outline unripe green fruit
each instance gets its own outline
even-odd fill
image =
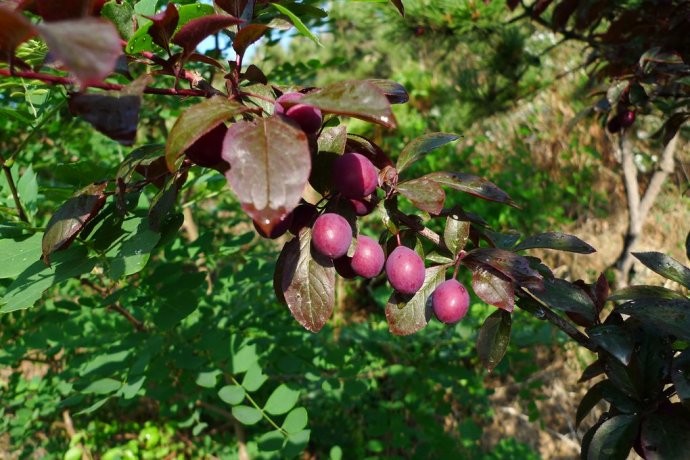
[[[336,259],[345,255],[351,243],[353,234],[351,226],[345,218],[335,213],[325,213],[317,218],[312,229],[312,243],[314,247],[319,253],[332,259]]]
[[[416,293],[420,289],[424,282],[425,276],[425,270],[424,263],[420,256],[413,250],[404,246],[397,246],[389,255],[386,261],[385,266],[387,277],[390,283],[395,290],[403,294],[411,295]]]
[[[437,318],[444,323],[451,324],[458,322],[465,316],[468,310],[470,300],[468,291],[461,283],[454,279],[449,279],[438,285],[432,294],[431,301],[434,312]]]
[[[345,153],[334,161],[332,173],[334,188],[347,198],[361,199],[373,193],[378,184],[378,173],[376,168],[368,158],[361,154],[357,153]]]

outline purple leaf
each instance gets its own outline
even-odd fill
[[[492,183],[479,177],[463,173],[439,172],[435,172],[422,176],[432,180],[442,185],[450,187],[456,190],[462,191],[486,200],[498,202],[517,207],[516,203],[509,197],[509,195]]]
[[[242,207],[266,234],[270,234],[274,226],[281,221],[283,217],[298,205],[311,170],[311,156],[307,138],[303,131],[278,117],[271,117],[249,122],[244,121],[235,123],[229,128],[224,141],[222,155],[232,168],[225,173],[230,187],[236,194]]]
[[[479,248],[470,251],[463,260],[464,263],[474,270],[478,266],[487,266],[497,271],[520,286],[535,290],[539,290],[543,289],[544,281],[542,276],[535,270],[530,267],[529,260],[524,257],[505,250],[494,248]]]
[[[454,257],[458,255],[459,252],[463,250],[469,237],[470,227],[470,222],[467,220],[460,220],[458,215],[449,215],[446,220],[443,237],[443,241],[447,249],[452,253]]]
[[[430,302],[430,297],[435,288],[445,280],[445,272],[449,265],[440,265],[432,267],[426,269],[424,282],[419,291],[410,298],[394,292],[387,303],[385,311],[389,327],[390,332],[396,335],[407,335],[412,334],[424,328],[428,323],[432,316],[432,308]]]
[[[404,147],[397,160],[396,167],[399,173],[431,151],[458,139],[460,136],[449,133],[429,133],[415,139]]]
[[[4,6],[0,6],[0,58],[10,58],[16,47],[36,34],[35,28],[24,16]]]
[[[562,279],[548,279],[543,282],[543,290],[532,292],[532,295],[545,305],[552,308],[577,315],[581,317],[589,324],[594,324],[597,316],[594,303],[584,290]]]
[[[615,415],[603,422],[596,430],[587,451],[585,459],[600,460],[615,458],[626,458],[633,446],[635,439],[639,432],[640,422],[640,415],[636,414],[623,414],[619,415]]]
[[[47,22],[63,20],[77,18],[89,15],[97,14],[100,8],[99,3],[102,5],[103,1],[99,2],[94,0],[62,0],[58,1],[52,0],[35,0],[36,10],[43,20]]]
[[[424,177],[399,183],[396,188],[399,193],[411,201],[416,207],[433,215],[437,215],[442,211],[445,200],[445,192],[436,182],[426,179]]]
[[[185,24],[173,37],[172,42],[182,47],[187,56],[193,52],[199,43],[209,36],[214,34],[230,26],[239,24],[243,22],[242,20],[232,16],[226,15],[208,15],[199,18],[193,19]]]
[[[299,236],[287,243],[284,247],[279,258],[280,265],[276,272],[279,276],[282,295],[293,316],[303,327],[312,332],[318,332],[332,315],[335,299],[334,291],[335,281],[335,270],[331,261],[320,256],[311,250],[311,228],[304,228],[300,232]]]
[[[473,271],[472,285],[473,290],[478,297],[487,303],[512,313],[514,307],[514,284],[509,280],[498,276],[483,268],[479,267]]]
[[[651,460],[668,459],[685,459],[690,449],[690,439],[687,435],[690,430],[690,422],[687,409],[683,409],[681,405],[675,403],[662,410],[645,417],[640,431],[640,435],[644,458]]]
[[[390,128],[396,127],[396,122],[387,98],[378,86],[368,81],[349,80],[340,82],[327,86],[320,90],[306,95],[301,99],[302,103],[309,104],[317,107],[324,112],[350,116],[377,123]]]
[[[50,255],[55,251],[67,248],[89,221],[96,216],[104,204],[106,183],[92,184],[79,191],[58,208],[49,221],[42,239],[42,258],[46,264],[50,265]]]
[[[654,328],[659,331],[662,335],[671,335],[682,340],[690,341],[690,300],[686,299],[676,299],[670,300],[650,298],[645,298],[630,301],[619,306],[614,310],[620,313],[632,316],[640,320],[645,324]]]
[[[244,55],[248,47],[260,39],[266,32],[269,28],[268,26],[261,24],[249,24],[239,30],[234,39],[232,44],[233,48],[238,55]]]
[[[391,80],[381,79],[368,79],[367,81],[378,87],[383,93],[391,104],[401,104],[409,101],[409,95],[403,85]]]
[[[154,43],[160,46],[168,52],[169,52],[169,42],[178,24],[179,18],[179,14],[177,9],[173,3],[169,3],[164,12],[158,14],[152,17],[146,17],[152,21],[147,33],[151,36]]]
[[[201,137],[223,122],[246,111],[246,107],[238,103],[219,96],[214,96],[190,107],[182,113],[173,126],[169,134],[166,145],[166,161],[170,170],[175,171],[178,157]]]
[[[100,82],[113,72],[117,61],[122,52],[122,47],[119,34],[111,21],[93,18],[84,18],[46,23],[37,25],[39,32],[46,42],[49,48],[56,56],[75,76],[83,87]]]
[[[505,354],[509,344],[512,321],[511,314],[504,310],[499,309],[486,318],[480,329],[477,340],[477,349],[480,360],[486,369],[490,372],[497,366]]]
[[[558,232],[547,232],[527,237],[517,245],[514,249],[516,251],[527,249],[539,248],[552,249],[584,254],[589,254],[597,251],[593,247],[575,236]]]

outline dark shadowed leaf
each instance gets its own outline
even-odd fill
[[[679,112],[673,114],[666,120],[662,126],[654,135],[654,137],[660,137],[664,145],[668,144],[678,132],[683,124],[690,118],[690,112]]]
[[[618,290],[607,299],[612,301],[640,299],[645,298],[654,298],[670,300],[675,299],[682,299],[687,298],[683,294],[661,286],[653,286],[640,285],[636,286],[631,286]]]
[[[296,15],[285,6],[277,3],[271,3],[272,6],[282,14],[286,16],[299,32],[300,34],[309,39],[319,46],[323,46],[316,35],[313,34],[297,15]]]
[[[478,355],[484,367],[490,372],[497,366],[503,357],[509,344],[512,320],[510,313],[504,310],[499,309],[486,318],[479,331],[477,342]]]
[[[47,22],[76,18],[93,14],[97,12],[98,2],[94,0],[63,0],[59,1],[51,0],[34,0],[36,10],[43,20]]]
[[[311,170],[311,157],[307,138],[303,131],[278,117],[260,118],[253,122],[237,122],[228,129],[223,146],[223,157],[232,167],[225,173],[230,187],[236,194],[242,207],[266,233],[270,234],[274,226],[288,213],[298,205]]]
[[[685,243],[685,251],[686,257],[690,262],[690,232],[689,232],[686,238]]]
[[[502,190],[492,183],[479,177],[464,173],[439,172],[435,172],[422,176],[435,181],[441,185],[447,186],[456,190],[462,191],[486,200],[498,202],[517,207],[516,203]]]
[[[462,262],[474,270],[478,266],[485,266],[497,271],[520,286],[535,290],[539,290],[543,288],[544,281],[541,275],[535,270],[530,267],[529,260],[524,257],[505,250],[494,248],[478,248],[469,252]]]
[[[585,242],[575,236],[556,232],[549,232],[527,237],[513,249],[517,251],[527,249],[538,248],[553,249],[578,253],[585,254],[596,252],[594,248]]]
[[[574,313],[582,317],[591,324],[594,323],[596,316],[594,303],[591,299],[583,290],[572,284],[562,279],[546,279],[544,282],[544,290],[532,292],[532,295],[549,307],[562,311]]]
[[[215,0],[214,3],[223,10],[232,15],[237,17],[241,17],[247,6],[249,2],[248,0]]]
[[[101,15],[105,18],[109,19],[115,26],[123,39],[128,40],[134,32],[134,22],[132,19],[134,12],[132,5],[128,2],[117,3],[116,1],[112,0],[105,3],[101,11]]]
[[[16,12],[5,6],[0,6],[0,59],[7,60],[13,54],[16,47],[36,34],[36,32],[32,24],[21,14]]]
[[[435,149],[447,144],[460,138],[460,136],[452,133],[429,133],[415,139],[405,146],[399,156],[396,165],[397,170],[400,173],[409,166],[422,158],[428,153]]]
[[[242,23],[243,21],[235,17],[228,15],[218,15],[214,14],[193,19],[188,22],[179,29],[172,38],[172,42],[182,47],[186,56],[190,54],[196,49],[197,45],[206,38],[228,27]]]
[[[587,460],[612,460],[619,459],[624,460],[628,456],[638,432],[640,420],[638,415],[616,415],[605,421],[596,431],[588,448]]]
[[[50,49],[56,56],[75,76],[83,86],[100,82],[114,71],[119,56],[123,54],[119,34],[112,22],[106,20],[93,18],[84,18],[40,24],[36,26]]]
[[[177,161],[184,151],[188,148],[202,136],[210,131],[220,123],[240,114],[246,110],[243,105],[220,96],[214,96],[188,108],[177,120],[169,133],[166,145],[166,161],[169,169],[175,172]]]
[[[645,460],[677,460],[687,459],[690,448],[690,413],[675,403],[669,411],[660,411],[649,416],[642,422],[641,433],[641,443]]]
[[[637,258],[646,266],[657,273],[669,279],[677,282],[690,289],[690,270],[675,259],[662,253],[656,252],[645,252],[641,253],[632,253]]]
[[[330,317],[334,308],[335,270],[331,261],[311,253],[311,229],[303,228],[299,235],[284,247],[282,266],[280,270],[281,278],[281,289],[285,300],[294,318],[304,327],[312,332],[318,332]]]
[[[68,103],[71,113],[84,119],[100,132],[124,145],[129,146],[133,144],[136,137],[141,99],[141,95],[131,95],[115,96],[100,94],[89,94],[75,93],[70,95]]]
[[[411,201],[416,207],[433,215],[437,215],[442,211],[445,200],[445,191],[436,183],[424,178],[419,178],[408,181],[399,183],[396,188],[399,193]]]
[[[368,81],[347,80],[329,85],[318,91],[309,94],[303,97],[300,102],[313,105],[325,112],[350,116],[381,124],[381,125],[392,128],[396,127],[396,122],[391,109],[390,103],[384,93],[374,84]]]
[[[179,14],[177,8],[173,3],[169,3],[164,11],[152,17],[147,17],[153,22],[148,29],[148,33],[151,37],[154,43],[160,46],[164,49],[169,52],[169,43],[177,27],[179,19]]]
[[[598,359],[586,367],[578,381],[580,383],[587,381],[595,377],[604,373],[605,372],[603,360]]]
[[[90,185],[79,191],[58,208],[49,221],[42,240],[42,258],[46,264],[50,264],[50,256],[54,251],[68,247],[78,234],[91,219],[95,217],[105,202],[105,193],[106,183]]]
[[[368,79],[368,81],[377,86],[384,94],[388,99],[391,104],[400,104],[408,102],[409,98],[409,95],[403,85],[391,80],[379,79]]]
[[[671,376],[679,398],[684,405],[690,409],[690,349],[686,349],[676,357],[673,359],[672,372]]]
[[[603,385],[611,385],[610,381],[605,380],[599,382],[592,386],[582,398],[577,409],[575,423],[575,427],[577,428],[583,420],[599,402],[603,400]]]
[[[392,167],[395,165],[392,161],[380,147],[365,137],[354,134],[348,133],[346,144],[346,152],[354,152],[359,153],[367,157],[377,168],[382,169],[386,168],[388,166]]]
[[[554,9],[552,17],[552,22],[554,29],[559,30],[563,29],[571,16],[576,10],[579,2],[579,0],[562,0]]]
[[[394,5],[401,15],[402,17],[405,14],[404,7],[402,0],[390,0],[393,5]]]
[[[428,323],[432,316],[432,308],[430,302],[430,296],[436,287],[445,280],[445,272],[449,265],[433,266],[426,269],[424,283],[418,292],[411,297],[402,295],[396,292],[393,293],[387,302],[385,312],[389,327],[390,332],[396,335],[407,335],[412,334],[424,328]]]
[[[685,299],[669,300],[649,298],[630,301],[615,308],[620,313],[630,315],[641,320],[645,323],[654,326],[660,333],[671,335],[684,340],[690,340],[690,300]]]
[[[273,430],[263,434],[257,439],[257,444],[261,452],[273,452],[281,449],[285,440],[284,436],[281,432],[277,430]]]
[[[511,281],[496,275],[481,267],[477,267],[473,272],[472,281],[472,288],[476,295],[485,302],[489,304],[510,312],[514,310],[514,286]]]
[[[629,364],[634,345],[632,338],[627,330],[622,326],[610,324],[611,325],[597,325],[587,329],[586,331],[592,342],[610,353],[615,357],[623,364],[627,366]]]
[[[453,256],[457,256],[464,248],[468,240],[470,229],[470,222],[466,220],[461,220],[459,215],[449,215],[446,220],[443,236],[443,242]]]
[[[263,24],[249,24],[239,30],[234,39],[232,45],[238,55],[244,55],[248,47],[260,39],[265,34],[269,27]]]
[[[328,127],[323,129],[320,134],[317,141],[318,143],[318,152],[332,152],[340,155],[344,153],[347,141],[347,128],[342,125],[334,127]]]

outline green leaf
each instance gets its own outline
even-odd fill
[[[54,255],[52,267],[46,267],[42,261],[36,261],[19,274],[12,284],[8,288],[0,302],[0,312],[4,313],[31,307],[42,295],[45,290],[70,278],[75,277],[91,272],[96,263],[95,259],[89,258],[87,250],[82,247],[75,247]]]
[[[21,241],[17,241],[12,239],[0,239],[0,279],[5,278],[15,278],[33,264],[41,258],[41,244],[42,234],[35,234]]]
[[[434,181],[443,186],[447,186],[453,189],[461,191],[486,200],[493,201],[517,207],[516,203],[510,198],[510,196],[494,184],[486,180],[479,177],[464,173],[457,172],[453,173],[449,172],[435,172],[422,176]]]
[[[446,247],[450,250],[451,254],[455,257],[463,250],[468,240],[470,229],[470,222],[465,220],[460,220],[459,216],[451,215],[447,217],[443,235],[443,241]]]
[[[135,380],[126,382],[122,387],[120,391],[124,399],[131,399],[137,396],[137,394],[142,387],[146,379],[146,376],[141,376]]]
[[[676,357],[673,359],[673,363],[671,377],[677,393],[681,401],[686,407],[690,408],[690,349],[686,349]]]
[[[299,102],[312,105],[325,112],[354,117],[380,124],[390,128],[396,127],[396,122],[391,109],[391,105],[384,93],[374,84],[365,80],[346,80],[329,85],[319,90],[305,95]]]
[[[289,412],[284,421],[282,425],[283,429],[290,434],[293,434],[301,431],[307,426],[308,422],[308,415],[307,410],[303,407],[296,407]]]
[[[576,314],[582,317],[592,325],[595,321],[596,315],[594,303],[588,295],[580,288],[562,279],[548,279],[544,281],[544,290],[531,292],[533,296],[549,307],[562,311]]]
[[[148,261],[151,252],[160,238],[160,234],[154,232],[149,228],[148,219],[133,217],[123,221],[122,229],[125,234],[111,249],[107,251],[106,255],[110,264],[108,274],[110,278],[116,280],[133,274],[142,270]]]
[[[690,289],[690,270],[675,259],[662,253],[656,252],[646,252],[642,253],[632,253],[637,258],[646,266],[652,270],[668,279],[675,281],[684,286]]]
[[[603,324],[588,328],[586,331],[592,342],[610,353],[624,365],[629,365],[634,346],[633,340],[629,333],[623,326],[610,324]]]
[[[500,309],[490,315],[484,322],[480,329],[477,340],[477,345],[478,355],[483,365],[488,371],[492,371],[499,363],[503,357],[509,344],[512,320],[510,312]]]
[[[128,2],[123,2],[119,3],[114,0],[110,0],[104,4],[101,10],[101,15],[113,22],[121,37],[126,40],[129,40],[132,36],[134,32],[134,23],[132,19],[134,12],[132,5]]]
[[[101,395],[115,392],[121,388],[122,384],[120,381],[110,378],[105,378],[94,381],[90,384],[80,392],[86,394],[97,394]]]
[[[170,171],[175,171],[178,159],[192,144],[219,124],[244,112],[248,109],[240,104],[221,96],[214,96],[190,107],[179,116],[168,135],[165,151],[166,162]]]
[[[295,433],[289,435],[286,441],[284,448],[282,452],[286,458],[291,458],[296,456],[303,452],[307,445],[309,441],[310,435],[310,430],[305,430]]]
[[[285,439],[284,435],[278,430],[274,430],[269,432],[262,435],[257,439],[257,443],[260,451],[265,452],[273,452],[281,449],[284,443]]]
[[[36,209],[36,204],[38,196],[38,186],[37,175],[33,170],[32,166],[30,164],[22,175],[17,183],[17,189],[19,197],[23,205],[25,210],[29,217],[33,217]]]
[[[255,363],[250,366],[245,375],[242,382],[242,386],[249,392],[253,392],[258,390],[268,378],[263,372],[259,364],[255,362]]]
[[[445,200],[445,192],[437,183],[424,178],[420,178],[402,182],[397,184],[396,188],[399,193],[408,199],[419,209],[427,212],[433,215],[438,215],[442,211]]]
[[[580,402],[577,409],[575,423],[575,428],[577,428],[583,420],[591,411],[603,398],[603,386],[611,383],[608,381],[600,381],[591,387],[583,397]]]
[[[597,251],[593,247],[575,236],[557,232],[548,232],[527,237],[514,248],[515,251],[537,248],[553,249],[583,254],[589,254]]]
[[[338,126],[324,128],[319,135],[317,142],[319,152],[331,152],[340,155],[344,153],[347,141],[347,129],[343,124]]]
[[[318,332],[325,324],[332,314],[335,301],[335,270],[331,261],[311,252],[311,229],[305,227],[300,233],[298,237],[294,238],[284,246],[279,259],[283,263],[275,269],[279,271],[281,292],[294,318],[304,327],[313,332]]]
[[[264,410],[271,415],[280,415],[288,412],[294,407],[298,400],[300,392],[296,390],[291,389],[282,383],[275,389],[269,397],[264,407]]]
[[[272,6],[282,14],[288,17],[292,23],[300,33],[300,34],[313,41],[317,46],[323,46],[316,35],[314,35],[302,21],[299,17],[283,5],[276,3],[271,3],[271,7]]]
[[[211,370],[213,371],[200,372],[197,377],[195,383],[200,386],[206,388],[213,388],[216,386],[218,378],[223,373],[219,370]]]
[[[674,404],[671,410],[665,413],[659,412],[650,415],[642,422],[641,433],[641,444],[646,460],[678,460],[687,459],[690,448],[690,414],[687,410],[682,410],[679,405]]]
[[[232,373],[242,373],[247,371],[258,359],[255,345],[246,345],[240,349],[237,353],[233,354],[232,359],[232,368],[230,369]]]
[[[649,298],[642,298],[644,299],[632,300],[615,308],[620,313],[630,315],[652,326],[663,334],[671,335],[684,340],[690,340],[690,300],[685,299],[669,300]]]
[[[236,405],[240,403],[244,400],[245,396],[245,390],[241,386],[237,385],[228,385],[221,388],[218,393],[219,398],[224,402],[231,405]]]
[[[677,299],[683,299],[687,298],[683,294],[661,286],[654,286],[638,285],[636,286],[630,286],[617,291],[608,297],[608,300],[614,301],[625,300],[632,300],[644,298],[653,298],[670,300]]]
[[[70,19],[58,21],[41,23],[36,26],[47,44],[51,52],[73,73],[83,86],[102,82],[104,78],[111,74],[115,68],[117,60],[122,53],[119,34],[112,22],[102,19],[87,17],[78,19]]]
[[[404,147],[398,158],[396,165],[399,174],[409,166],[422,158],[428,153],[435,149],[447,144],[460,138],[459,135],[448,133],[429,133],[415,139]]]
[[[107,403],[112,397],[113,396],[109,396],[96,402],[87,408],[77,412],[73,415],[87,415],[93,413]]]
[[[632,447],[638,432],[640,423],[638,415],[616,415],[605,421],[596,431],[588,448],[587,460],[622,460],[626,459]]]
[[[256,408],[244,405],[238,405],[233,407],[232,408],[232,413],[234,417],[244,425],[253,425],[263,418],[261,411],[257,410]]]
[[[425,278],[422,287],[410,298],[394,291],[387,303],[385,312],[390,332],[396,335],[407,335],[412,334],[426,327],[432,316],[432,309],[430,301],[430,296],[437,286],[445,280],[445,273],[448,265],[432,266],[425,270]]]

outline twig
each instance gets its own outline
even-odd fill
[[[22,205],[16,185],[12,176],[10,167],[7,166],[4,158],[0,154],[0,163],[4,172],[17,209],[19,219],[26,223],[30,223],[28,217]]]
[[[71,78],[30,71],[15,71],[13,72],[8,69],[0,69],[0,76],[13,77],[19,77],[43,81],[44,82],[57,85],[71,86],[75,83]],[[191,89],[159,88],[147,86],[143,92],[147,94],[174,96],[207,97],[215,93],[208,91]],[[114,91],[119,91],[126,87],[125,85],[110,83],[98,83],[89,85],[89,87]]]
[[[148,330],[144,324],[130,313],[123,307],[118,303],[114,303],[107,308],[120,314],[128,320],[134,327],[137,331],[141,332],[145,332]]]

